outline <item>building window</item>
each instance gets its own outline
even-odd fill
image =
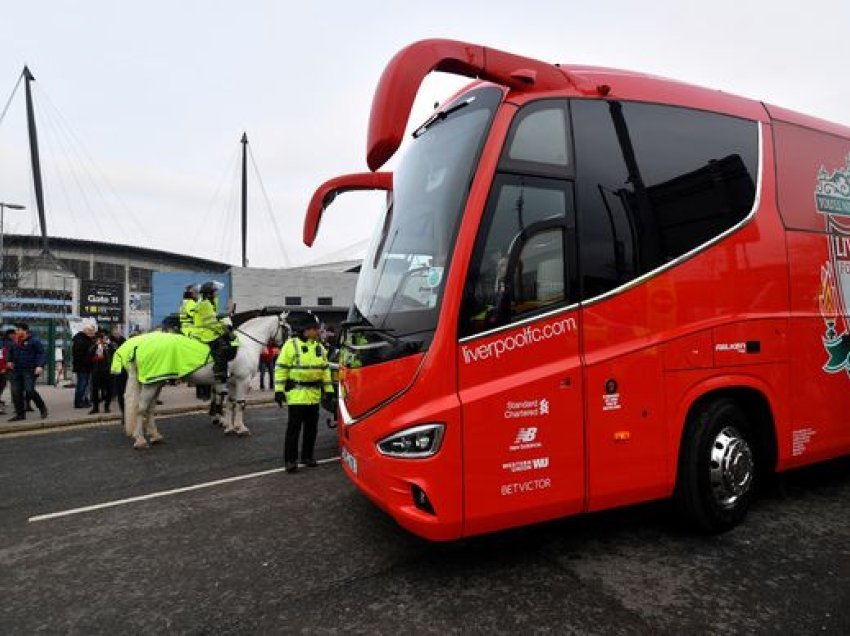
[[[66,258],[60,258],[59,260],[65,268],[73,273],[78,278],[82,280],[87,280],[91,278],[91,271],[90,262],[86,260]]]
[[[290,306],[297,306],[301,305],[301,296],[285,296],[285,305]]]
[[[332,297],[318,297],[318,303],[316,303],[320,306],[331,306],[333,305],[333,301]]]
[[[129,271],[129,287],[130,291],[135,292],[150,293],[152,288],[152,270],[130,266]]]
[[[116,282],[125,283],[125,267],[119,264],[103,262],[94,262],[94,268],[93,279],[97,281],[106,282]]]
[[[16,255],[9,255],[7,254],[2,256],[2,267],[0,267],[0,288],[7,289],[18,287],[18,280],[20,276],[20,268],[19,257]]]

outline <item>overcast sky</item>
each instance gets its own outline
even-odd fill
[[[246,130],[290,262],[298,264],[341,253],[368,238],[382,199],[376,194],[354,194],[339,198],[329,212],[313,251],[301,245],[302,218],[312,190],[328,177],[365,169],[365,138],[372,93],[384,65],[397,50],[420,38],[445,37],[470,41],[553,62],[602,65],[649,72],[752,97],[850,125],[850,83],[848,79],[850,2],[833,0],[818,3],[714,0],[707,2],[521,0],[391,2],[329,0],[297,3],[267,0],[212,1],[148,0],[134,3],[117,1],[0,0],[0,108],[4,106],[25,62],[38,80],[35,91],[50,234],[145,246],[238,263],[238,156],[241,133]],[[33,206],[22,87],[0,127],[0,200]],[[274,267],[286,264],[258,181],[250,176],[249,260],[253,266]],[[413,118],[419,120],[463,82],[435,75],[422,88]],[[6,232],[35,232],[34,212],[6,212]]]

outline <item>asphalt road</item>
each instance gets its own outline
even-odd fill
[[[694,536],[679,529],[663,502],[567,520],[446,545],[430,544],[408,534],[352,488],[336,462],[290,475],[279,473],[57,519],[28,523],[28,517],[280,467],[283,430],[282,414],[276,409],[251,410],[247,421],[254,434],[250,439],[225,439],[199,416],[178,417],[160,425],[168,444],[136,453],[115,426],[0,439],[0,633],[117,633],[444,632],[449,631],[608,634],[663,633],[850,633],[850,460],[790,475],[763,495],[743,526],[719,538]],[[335,456],[335,436],[321,425],[317,457]]]

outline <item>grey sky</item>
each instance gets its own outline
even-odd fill
[[[0,2],[0,99],[4,104],[25,62],[36,76],[50,234],[141,245],[235,262],[239,259],[236,157],[243,128],[248,134],[291,261],[305,263],[367,239],[380,204],[380,195],[360,194],[339,198],[329,213],[313,252],[301,245],[301,221],[312,190],[327,177],[365,169],[365,134],[373,89],[386,62],[401,46],[429,36],[463,39],[554,62],[592,64],[646,71],[759,99],[850,125],[850,84],[846,76],[850,3],[835,0],[809,4],[758,1],[666,2],[475,1],[379,2],[365,0],[300,3],[267,0],[209,1],[148,0],[143,3],[111,1],[4,1]],[[22,90],[0,129],[0,199],[32,205]],[[256,181],[252,181],[249,260],[255,266],[280,266],[284,263]],[[418,120],[463,82],[436,76],[423,86],[414,116]],[[32,213],[7,212],[7,231],[31,232],[35,226]],[[97,168],[69,150],[55,106]]]

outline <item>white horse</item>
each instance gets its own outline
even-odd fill
[[[235,331],[239,341],[236,355],[228,366],[228,392],[226,405],[222,396],[212,395],[213,405],[218,405],[219,409],[211,408],[214,424],[225,426],[224,434],[251,435],[244,423],[244,416],[248,383],[257,370],[261,350],[270,340],[281,346],[287,335],[286,312],[268,314],[268,309],[246,313],[255,316],[238,325],[238,317],[234,317]],[[166,381],[142,384],[138,380],[135,359],[127,365],[128,378],[125,399],[125,433],[134,439],[134,448],[145,448],[149,445],[142,431],[143,426],[151,444],[159,443],[164,439],[155,425],[155,405],[160,392]],[[214,385],[213,364],[209,363],[181,379],[196,385]]]

